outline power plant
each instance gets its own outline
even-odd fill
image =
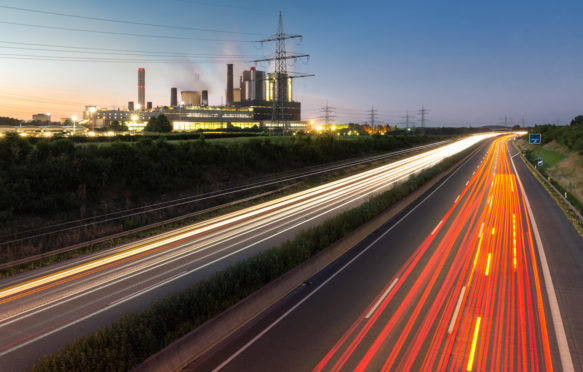
[[[170,88],[170,106],[153,106],[152,101],[146,101],[145,92],[145,68],[138,68],[138,96],[137,107],[133,101],[128,101],[127,110],[96,109],[84,118],[99,127],[107,125],[114,121],[124,122],[130,130],[139,131],[143,129],[150,118],[163,114],[167,116],[175,131],[206,130],[213,130],[233,128],[251,128],[255,127],[273,130],[279,129],[296,130],[307,128],[307,123],[301,121],[301,103],[293,101],[292,92],[292,79],[286,74],[278,75],[257,70],[254,66],[244,71],[239,79],[240,88],[234,88],[234,75],[233,64],[227,64],[226,85],[225,95],[226,101],[225,106],[211,105],[209,101],[209,90],[186,90],[180,91],[181,102],[178,102],[178,88],[174,87]],[[278,120],[285,123],[285,127],[281,124],[272,121],[274,101],[277,101],[278,107],[281,113]]]
[[[281,12],[280,11],[278,32],[271,37],[259,42],[276,42],[276,52],[274,57],[253,61],[254,63],[271,62],[275,63],[275,72],[270,73],[251,67],[243,72],[239,78],[239,88],[234,88],[234,64],[227,63],[225,98],[225,105],[211,105],[209,101],[209,93],[208,89],[192,90],[184,90],[179,93],[182,101],[178,102],[178,87],[170,87],[170,106],[153,106],[151,101],[146,102],[145,89],[145,67],[138,68],[138,96],[137,107],[133,101],[129,101],[126,109],[98,109],[94,107],[90,113],[86,110],[83,120],[90,121],[92,125],[104,126],[114,121],[124,122],[132,130],[142,130],[150,118],[160,115],[166,115],[176,131],[257,127],[269,130],[297,130],[307,128],[307,122],[301,122],[301,103],[293,100],[293,79],[311,76],[287,71],[287,63],[288,59],[308,58],[308,54],[295,54],[286,52],[285,40],[301,37],[301,35],[284,34]]]

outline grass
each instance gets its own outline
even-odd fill
[[[533,156],[537,159],[542,156],[543,160],[543,168],[550,168],[559,162],[566,158],[565,156],[559,153],[545,149],[542,147],[536,147],[531,151],[530,151]]]

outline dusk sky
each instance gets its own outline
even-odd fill
[[[273,55],[274,43],[253,43],[276,32],[279,10],[283,12],[285,32],[304,35],[302,42],[289,40],[288,50],[312,55],[310,59],[290,66],[293,71],[317,75],[294,81],[294,99],[302,103],[302,120],[316,119],[327,100],[340,122],[365,122],[372,104],[378,111],[378,120],[392,124],[404,122],[406,112],[418,119],[418,111],[423,104],[428,111],[429,126],[502,124],[506,115],[513,124],[557,122],[563,124],[583,112],[583,1],[474,1],[303,1],[153,0],[50,1],[0,0],[0,115],[29,120],[34,113],[50,112],[54,119],[81,114],[85,104],[124,108],[128,101],[137,101],[137,67],[146,67],[146,100],[157,106],[169,105],[171,86],[183,90],[209,89],[210,104],[222,104],[226,85],[226,63],[235,63],[235,88],[241,71],[254,65],[248,61]],[[269,64],[258,64],[257,69],[272,69]]]

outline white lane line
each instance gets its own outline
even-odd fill
[[[381,239],[396,227],[444,185],[468,162],[476,155],[473,155],[468,159],[458,168],[441,184],[419,203],[393,225],[359,253],[321,284],[310,293],[263,330],[213,370],[212,372],[216,372],[223,368],[239,355],[243,352],[269,331],[310,298],[329,282],[342,272],[362,255],[366,252]]]
[[[511,157],[511,160],[520,188],[522,192],[534,233],[542,268],[544,280],[550,307],[554,327],[558,345],[561,362],[564,371],[569,372],[574,371],[574,368],[567,340],[553,283],[539,231],[525,191],[513,160]]]
[[[469,181],[470,180],[468,180],[465,185],[466,187],[468,185]]]
[[[448,330],[448,334],[451,334],[453,331],[458,315],[465,292],[466,288],[465,284],[461,290],[451,321]]]
[[[160,282],[152,285],[133,293],[116,300],[110,302],[110,305],[119,304],[126,302],[140,295],[160,287],[173,280],[183,276],[188,272],[184,271]]]
[[[438,225],[437,225],[431,233],[430,235],[435,235],[435,234],[442,224],[443,223],[443,219],[441,220],[440,221]]]
[[[381,297],[369,312],[364,318],[369,319],[372,315],[375,312],[382,302],[387,296],[397,283],[399,279],[400,278],[396,278],[389,287],[383,294]]]
[[[459,196],[455,199],[454,204],[456,204],[459,200],[461,195],[462,194],[458,195]]]

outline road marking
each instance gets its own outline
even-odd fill
[[[179,278],[183,276],[188,272],[184,271],[160,282],[152,285],[133,293],[116,300],[110,302],[110,305],[119,304],[126,302],[140,295],[160,287],[167,283]]]
[[[443,222],[443,218],[439,223],[434,229],[431,233],[430,235],[435,235],[436,232],[442,224]]]
[[[461,194],[459,195],[457,195],[459,196],[455,199],[454,204],[456,204],[460,198]]]
[[[479,234],[478,236],[481,237],[482,235],[484,224],[484,222],[482,222]]]
[[[491,259],[491,253],[488,253],[487,265],[486,268],[485,275],[488,276],[489,274]]]
[[[372,247],[375,244],[391,231],[411,214],[420,206],[442,187],[468,162],[479,152],[477,152],[469,158],[459,167],[446,178],[443,183],[442,183],[426,197],[393,225],[348,262],[310,293],[263,330],[234,353],[211,372],[216,372],[224,367],[253,344],[264,335],[315,294],[328,283],[332,280]]]
[[[451,321],[448,330],[448,334],[450,334],[453,332],[454,328],[458,315],[461,305],[464,294],[465,294],[466,286],[463,286],[460,293]]]
[[[399,279],[400,278],[396,278],[385,292],[365,317],[368,320],[377,309],[393,288],[397,283]]]
[[[511,160],[520,188],[522,192],[534,233],[544,278],[545,286],[549,302],[554,327],[558,345],[561,362],[564,371],[569,372],[574,371],[574,368],[569,348],[556,295],[544,249],[538,228],[527,196],[512,157]]]
[[[474,331],[472,343],[470,354],[468,361],[467,367],[467,371],[471,371],[472,369],[474,358],[477,340],[479,332],[481,317],[477,317],[477,318]]]

